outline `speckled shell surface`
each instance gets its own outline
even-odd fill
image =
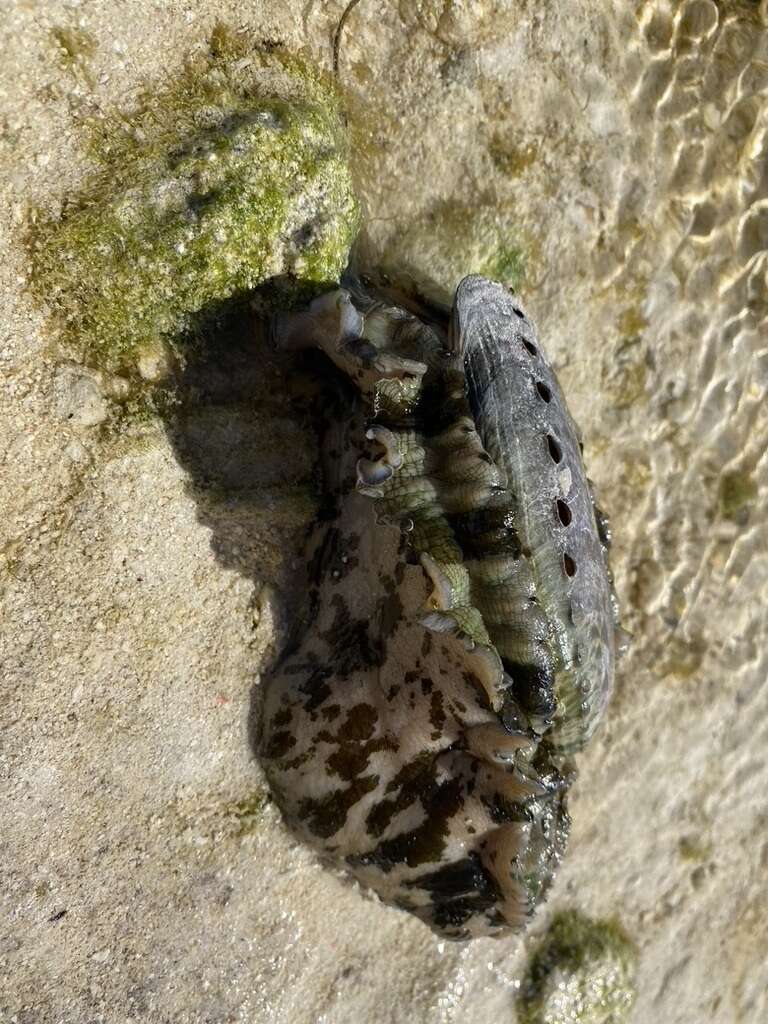
[[[315,301],[307,313],[276,318],[275,338],[282,347],[320,346],[344,376],[322,440],[326,503],[307,544],[305,597],[289,645],[265,684],[259,752],[274,794],[290,826],[328,860],[345,868],[387,902],[411,911],[447,938],[466,938],[522,928],[547,889],[563,854],[569,829],[566,798],[573,767],[565,756],[586,742],[606,704],[612,676],[614,615],[609,573],[576,435],[553,373],[544,360],[532,326],[514,297],[496,283],[474,276],[459,284],[451,318],[433,313],[423,318],[361,291],[338,290]]]

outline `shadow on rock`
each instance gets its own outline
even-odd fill
[[[185,357],[176,371],[173,403],[165,414],[165,428],[179,463],[186,471],[188,492],[195,501],[198,520],[210,530],[212,550],[219,564],[254,582],[254,606],[269,595],[275,627],[273,659],[283,646],[303,580],[302,548],[321,501],[317,419],[326,386],[322,361],[313,354],[277,353],[269,339],[267,308],[258,293],[247,302],[232,301],[202,314],[193,340],[184,347]],[[257,683],[252,690],[248,737],[254,749],[260,690]]]

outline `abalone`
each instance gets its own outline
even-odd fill
[[[325,504],[307,542],[305,596],[287,647],[264,684],[259,752],[275,798],[294,832],[390,903],[412,912],[445,937],[460,939],[523,928],[549,886],[565,849],[569,828],[567,791],[574,772],[571,756],[586,744],[604,711],[612,686],[616,610],[607,558],[608,534],[582,465],[579,436],[534,330],[516,296],[502,285],[474,275],[458,284],[452,311],[406,305],[356,285],[320,296],[305,312],[277,316],[273,336],[282,348],[316,346],[326,353],[343,379],[322,440]]]

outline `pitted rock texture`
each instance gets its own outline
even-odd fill
[[[419,24],[396,3],[361,0],[347,20],[339,52],[365,229],[363,256],[446,292],[484,259],[513,272],[585,436],[586,462],[614,526],[613,565],[632,647],[620,670],[610,714],[582,759],[570,806],[574,821],[569,856],[550,895],[552,912],[574,907],[620,921],[638,948],[636,1024],[754,1024],[767,1018],[766,777],[766,458],[765,163],[768,14],[764,0],[625,3],[479,3],[466,47],[452,35],[470,5],[413,4]],[[330,66],[330,36],[345,4],[134,3],[9,0],[2,15],[12,44],[0,70],[1,288],[7,311],[1,340],[3,477],[0,514],[3,606],[2,899],[7,926],[0,941],[0,1009],[20,1021],[198,1020],[457,1022],[511,1020],[527,951],[517,940],[442,947],[425,929],[339,883],[288,837],[251,760],[247,728],[252,682],[286,634],[282,597],[315,507],[313,446],[290,373],[261,348],[255,361],[243,348],[191,376],[175,435],[150,418],[85,425],[61,415],[61,359],[45,332],[45,313],[23,293],[28,268],[20,239],[31,205],[53,205],[79,188],[90,166],[79,144],[78,118],[123,104],[145,83],[179,71],[191,52],[207,52],[217,20],[259,41],[277,40]],[[64,27],[91,40],[67,60],[54,32]],[[123,386],[113,376],[97,385],[112,404]]]

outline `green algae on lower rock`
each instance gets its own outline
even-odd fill
[[[634,977],[636,954],[634,946],[619,925],[610,921],[593,921],[574,911],[557,914],[531,960],[527,975],[522,984],[517,1007],[520,1024],[625,1024],[628,1020],[635,996]]]
[[[267,47],[236,57],[211,55],[190,64],[174,81],[138,97],[133,109],[92,120],[86,126],[96,167],[77,194],[65,198],[60,215],[38,213],[30,228],[31,288],[61,329],[62,340],[83,359],[109,369],[133,368],[139,348],[185,333],[199,313],[248,292],[271,278],[288,276],[311,288],[338,281],[357,228],[358,212],[347,163],[347,139],[334,84],[302,58]]]
[[[733,471],[722,474],[719,485],[719,506],[721,514],[724,518],[737,522],[747,522],[750,507],[755,501],[758,494],[757,484],[753,476],[747,472],[739,471]]]

